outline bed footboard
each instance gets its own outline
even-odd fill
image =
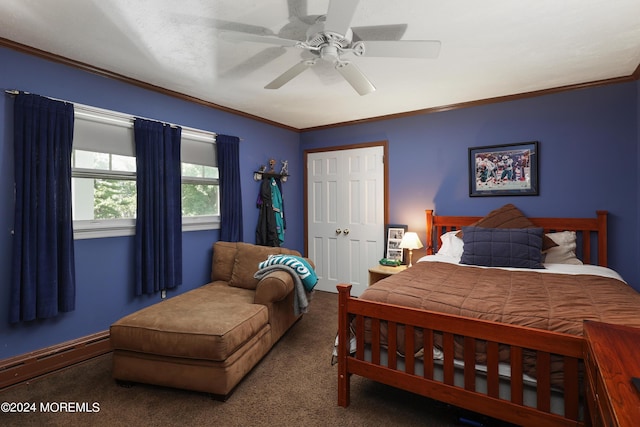
[[[586,417],[581,412],[580,400],[582,387],[580,377],[582,362],[583,341],[581,337],[493,322],[362,300],[350,296],[351,286],[342,284],[337,286],[339,293],[338,352],[338,405],[345,407],[350,404],[350,377],[354,374],[456,406],[519,425],[582,426]],[[523,356],[524,352],[535,354],[536,380],[534,406],[523,401],[524,379]],[[398,351],[414,347],[414,335],[417,331],[422,334],[425,349],[432,349],[434,333],[441,335],[443,358],[435,363],[432,351],[424,351],[423,357],[416,357],[412,351]],[[503,398],[499,390],[506,377],[499,372],[499,352],[507,346],[510,355],[509,398]],[[483,374],[486,390],[477,391],[476,345],[479,341],[486,346],[486,370]],[[562,361],[563,379],[562,387],[553,387],[550,379],[552,359]],[[562,415],[551,411],[552,393],[558,393],[562,394]],[[454,360],[454,341],[463,342],[464,352],[463,360]],[[355,326],[356,350],[354,354],[350,353],[350,332]],[[454,379],[457,370],[462,376],[462,384]],[[365,322],[371,341],[365,343]],[[441,379],[434,376],[434,369],[441,369]],[[386,334],[382,339],[381,325],[386,326]],[[398,343],[398,336],[404,337],[403,343]],[[415,369],[419,363],[422,369]],[[369,350],[365,357],[365,347]]]

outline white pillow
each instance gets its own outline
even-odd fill
[[[551,233],[545,234],[550,238],[558,245],[543,252],[544,257],[543,262],[546,263],[565,264],[582,265],[583,263],[577,258],[575,253],[576,247],[576,233],[573,231],[565,231],[563,232]]]
[[[441,245],[438,249],[437,253],[455,258],[460,259],[463,253],[464,245],[463,240],[455,235],[460,230],[453,230],[455,231],[446,232],[440,236],[441,241]]]

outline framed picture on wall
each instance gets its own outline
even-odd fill
[[[385,227],[385,254],[384,258],[400,261],[402,263],[404,258],[403,256],[404,250],[399,247],[404,234],[408,230],[408,225],[394,224],[387,224]]]
[[[537,140],[530,142],[469,148],[469,195],[473,197],[477,196],[538,195],[538,167],[539,149]]]

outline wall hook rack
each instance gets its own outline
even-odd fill
[[[282,167],[279,173],[275,171],[275,166],[276,162],[275,159],[269,159],[269,170],[266,165],[262,165],[257,171],[254,171],[254,180],[257,181],[264,179],[274,178],[279,179],[283,182],[286,182],[289,175],[288,172],[288,161],[286,160],[281,161]]]

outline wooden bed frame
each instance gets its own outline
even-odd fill
[[[353,374],[415,393],[462,408],[519,425],[580,426],[590,425],[587,408],[584,404],[582,415],[580,399],[584,394],[584,388],[579,379],[583,355],[584,338],[571,335],[382,303],[362,300],[350,296],[351,285],[339,284],[338,359],[338,404],[346,408],[350,402],[350,378]],[[575,231],[579,236],[579,254],[585,265],[595,259],[598,265],[607,266],[607,211],[597,211],[596,218],[528,218],[536,225],[544,228],[545,232],[558,231]],[[434,331],[443,335],[442,382],[434,378],[434,359],[430,351],[426,351],[420,361],[408,352],[404,358],[396,355],[397,326],[405,327],[406,347],[412,349],[415,329],[421,329],[424,335],[424,348],[431,348]],[[434,216],[432,210],[427,210],[427,253],[432,255],[437,248],[440,234],[477,222],[482,217],[452,216]],[[549,378],[551,355],[562,356],[564,364],[564,416],[551,413],[550,405],[552,390]],[[522,353],[528,350],[536,351],[537,384],[536,389],[537,407],[525,406],[523,402],[523,375]],[[498,370],[498,352],[501,345],[509,346],[511,355],[510,400],[500,398],[499,391],[501,379]],[[486,392],[476,392],[475,352],[475,340],[487,341]],[[454,384],[454,338],[464,338],[464,367],[464,383],[462,387]],[[370,347],[370,357],[365,358],[364,329],[365,319],[370,319],[372,341]],[[386,322],[388,327],[387,349],[380,349],[380,324]],[[349,354],[350,328],[355,318],[356,353]],[[415,374],[416,363],[421,363],[423,374]],[[382,365],[381,354],[386,351],[388,361]],[[403,359],[404,368],[398,368],[399,359]]]

